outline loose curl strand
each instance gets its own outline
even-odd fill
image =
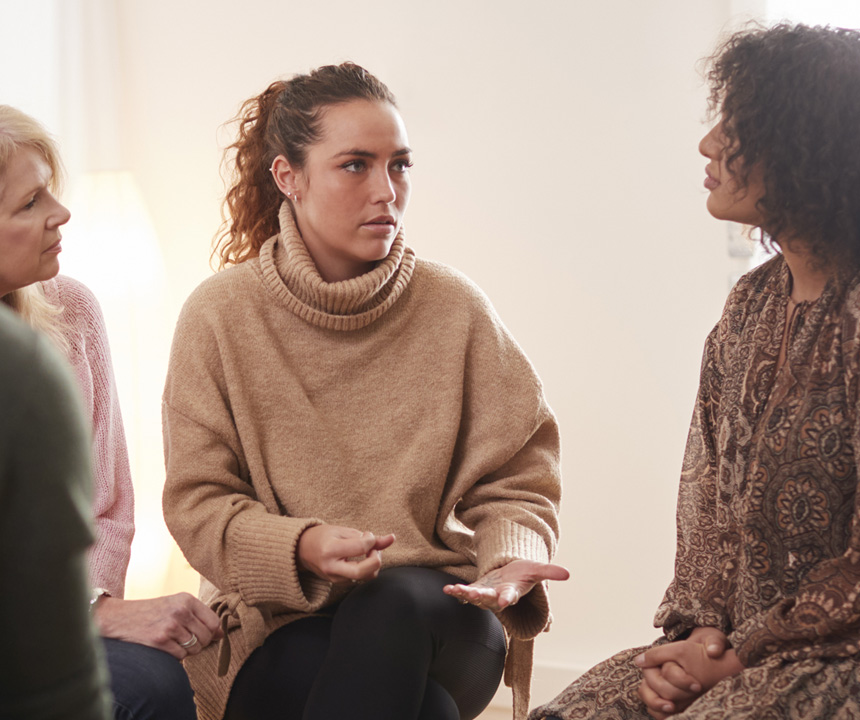
[[[279,231],[278,212],[284,199],[269,171],[277,155],[284,155],[294,169],[303,169],[309,147],[320,139],[323,113],[327,107],[355,100],[385,102],[396,106],[395,98],[385,85],[365,69],[351,62],[321,66],[307,74],[273,82],[262,94],[246,101],[232,122],[238,126],[237,139],[225,150],[224,163],[229,185],[222,207],[222,225],[214,241],[213,256],[221,269],[256,257],[263,243]]]
[[[773,242],[789,247],[794,242],[800,242],[820,268],[860,268],[860,95],[860,32],[853,30],[782,23],[767,29],[757,25],[732,35],[708,61],[709,109],[712,117],[720,116],[728,143],[727,166],[745,186],[753,169],[761,169],[766,190],[758,205],[763,217],[761,225]]]

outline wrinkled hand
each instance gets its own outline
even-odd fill
[[[223,635],[217,615],[198,599],[187,593],[181,593],[169,596],[142,600],[125,600],[105,596],[98,601],[92,613],[101,636],[145,645],[164,651],[181,660],[188,656],[197,654],[214,640],[220,639]],[[196,637],[197,641],[188,645],[189,641]]]
[[[643,669],[643,680],[639,688],[639,695],[654,720],[661,720],[688,707],[691,703],[721,680],[740,672],[743,668],[733,649],[729,648],[726,636],[715,628],[696,628],[688,639],[652,648],[636,658],[635,663]]]
[[[391,546],[395,540],[395,536],[391,534],[380,536],[350,528],[325,524],[307,528],[300,536],[297,552],[298,565],[301,570],[305,570],[333,583],[355,582],[373,579],[378,575],[382,564],[381,551]]]
[[[523,560],[516,560],[491,571],[471,584],[462,584],[446,585],[442,590],[447,594],[456,598],[462,602],[467,602],[497,612],[515,604],[530,591],[538,583],[544,580],[563,581],[569,579],[569,572],[559,565]]]

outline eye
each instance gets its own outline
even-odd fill
[[[402,173],[406,173],[413,166],[413,162],[409,159],[400,159],[392,163],[392,168],[397,172]]]
[[[351,160],[341,165],[341,168],[351,173],[357,173],[362,172],[366,167],[366,163],[362,160],[357,159],[355,160]]]
[[[37,196],[34,195],[30,201],[23,207],[24,210],[28,210],[33,208],[35,205],[37,201]]]

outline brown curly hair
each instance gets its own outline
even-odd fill
[[[726,163],[744,185],[748,182],[752,168],[759,167],[763,172],[765,193],[757,205],[763,216],[762,227],[776,244],[801,240],[821,267],[860,267],[860,70],[860,32],[827,27],[781,24],[768,28],[757,26],[733,34],[708,61],[709,107],[711,116],[721,115],[730,150]]]
[[[273,159],[283,154],[294,168],[301,169],[304,165],[309,147],[320,138],[322,113],[326,107],[356,100],[386,102],[396,106],[395,98],[385,85],[365,69],[349,61],[338,65],[321,66],[307,74],[272,83],[262,94],[246,101],[233,121],[238,124],[238,139],[226,149],[224,161],[226,168],[232,166],[231,181],[222,208],[223,222],[214,244],[213,257],[218,256],[220,268],[256,257],[262,244],[279,230],[278,211],[284,199],[269,172]]]

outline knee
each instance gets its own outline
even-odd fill
[[[159,719],[194,720],[196,713],[192,691],[186,672],[179,661],[165,652],[133,643],[105,640],[107,662],[111,679],[111,687],[115,700],[115,717],[139,720]]]
[[[442,574],[431,569],[411,567],[399,567],[384,571],[376,578],[356,588],[342,603],[338,613],[370,615],[384,619],[387,624],[411,620],[419,620],[431,612],[434,604],[452,599],[442,593],[441,589],[445,581],[441,579]]]

